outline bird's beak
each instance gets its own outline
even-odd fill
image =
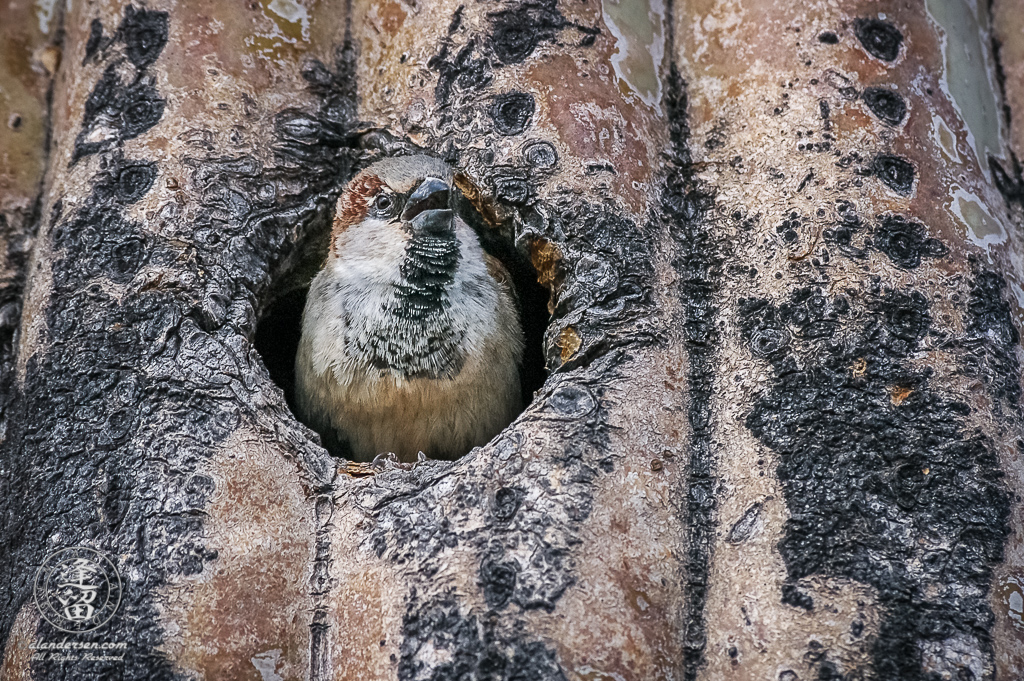
[[[449,208],[450,189],[447,183],[438,178],[428,177],[417,187],[409,197],[401,217],[404,222],[409,222],[415,231],[432,233],[450,231],[452,227],[453,211]]]

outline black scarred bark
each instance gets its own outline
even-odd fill
[[[243,422],[294,452],[313,494],[329,490],[335,465],[288,412],[251,342],[261,312],[279,288],[274,278],[289,274],[297,243],[310,231],[325,233],[329,211],[349,170],[351,155],[340,148],[350,143],[336,135],[351,114],[352,78],[313,71],[302,73],[322,105],[308,114],[278,113],[272,153],[262,159],[201,143],[189,150],[187,186],[201,194],[190,220],[172,202],[151,220],[160,226],[158,237],[127,212],[150,192],[162,171],[156,162],[125,150],[125,142],[147,133],[161,122],[166,106],[152,70],[167,42],[169,14],[127,6],[115,33],[106,37],[95,20],[85,59],[104,65],[76,125],[72,166],[99,157],[81,200],[65,203],[58,188],[36,246],[38,258],[47,257],[53,284],[37,304],[41,327],[37,347],[23,347],[25,369],[4,444],[0,494],[3,516],[0,562],[0,646],[8,640],[15,616],[32,600],[34,572],[49,552],[67,546],[90,545],[116,557],[125,587],[118,616],[100,631],[77,635],[76,641],[129,641],[124,662],[32,661],[32,678],[83,678],[166,679],[182,677],[157,649],[164,641],[155,596],[170,576],[199,574],[218,556],[204,542],[204,510],[216,484],[207,470],[212,454]],[[36,638],[53,641],[67,636],[40,619]],[[100,126],[113,130],[99,142],[89,141]],[[144,275],[159,269],[172,281]]]
[[[739,318],[722,321],[723,286],[757,275],[753,263],[725,262],[758,226],[757,217],[718,213],[716,188],[698,177],[691,152],[686,85],[674,67],[664,79],[667,149],[644,213],[593,191],[556,191],[545,184],[564,161],[550,141],[527,139],[542,107],[528,91],[485,90],[542,46],[590,53],[602,29],[566,18],[555,2],[530,2],[489,12],[484,29],[465,27],[460,7],[431,61],[439,129],[451,132],[477,114],[494,136],[525,138],[519,161],[494,165],[491,150],[457,139],[429,140],[431,150],[481,176],[504,217],[504,248],[558,253],[538,270],[553,297],[541,351],[550,372],[524,414],[488,446],[457,462],[429,462],[409,470],[384,465],[372,479],[350,478],[287,409],[289,351],[304,283],[320,263],[336,197],[351,174],[381,153],[402,152],[412,145],[358,119],[355,41],[343,43],[331,64],[309,58],[289,73],[302,102],[278,107],[248,146],[193,133],[173,153],[186,172],[172,179],[166,159],[134,145],[161,125],[173,104],[157,78],[174,15],[127,5],[113,31],[93,20],[83,53],[95,76],[72,131],[68,166],[52,171],[69,186],[51,185],[40,220],[25,329],[0,472],[0,648],[13,640],[16,619],[31,606],[34,569],[55,548],[89,544],[115,557],[126,586],[118,615],[103,631],[77,635],[80,641],[129,640],[125,662],[32,661],[31,678],[177,679],[189,676],[165,649],[170,638],[161,598],[171,584],[215,570],[223,556],[211,546],[211,500],[231,474],[224,453],[241,433],[285,452],[310,504],[313,553],[293,573],[307,581],[308,678],[330,679],[347,651],[337,595],[357,582],[344,570],[370,564],[399,596],[399,623],[386,643],[398,679],[563,680],[579,674],[565,642],[549,635],[593,565],[584,566],[601,497],[644,464],[672,476],[664,522],[681,540],[659,558],[672,579],[651,631],[684,622],[659,651],[672,678],[701,679],[708,651],[709,598],[718,534],[739,545],[752,535],[763,505],[754,503],[730,529],[720,523],[718,465],[729,445],[715,439],[724,329],[738,327],[745,360],[769,368],[770,378],[744,409],[743,425],[772,453],[789,515],[778,547],[787,571],[780,602],[810,612],[815,605],[799,581],[815,575],[847,578],[875,589],[885,614],[871,655],[879,678],[922,678],[919,645],[968,629],[992,652],[987,591],[1001,555],[1012,501],[990,438],[968,429],[966,404],[932,385],[930,372],[909,362],[925,343],[944,345],[962,359],[962,372],[985,380],[995,407],[1020,405],[1018,337],[1000,275],[973,262],[964,333],[955,335],[933,319],[923,293],[870,280],[857,295],[808,285],[735,302]],[[906,271],[945,256],[949,249],[912,220],[896,214],[861,218],[842,208],[823,240],[838,258],[860,259],[871,249]],[[917,171],[903,158],[879,153],[860,170],[900,195],[912,192]],[[636,413],[682,413],[687,432],[624,442]],[[890,61],[901,44],[873,19],[853,29],[877,58]],[[908,111],[904,101],[879,88],[862,95],[876,117],[897,126]],[[679,388],[648,390],[652,360],[680,360]],[[172,180],[191,195],[140,218],[135,209]],[[889,522],[958,549],[940,556],[892,531]],[[789,244],[801,226],[797,215],[771,232]],[[30,640],[60,640],[64,635],[40,619]],[[585,175],[617,174],[614,162],[589,159]],[[628,528],[596,539],[618,548],[632,537]],[[887,391],[895,382],[910,395],[898,412]],[[822,679],[834,671],[828,660],[815,668]],[[712,136],[703,143],[711,151],[727,143]],[[633,403],[640,389],[656,408]]]

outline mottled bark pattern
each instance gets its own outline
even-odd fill
[[[27,266],[30,255],[32,239],[40,218],[40,193],[46,162],[50,89],[53,73],[60,63],[61,51],[56,43],[59,35],[59,17],[48,17],[27,0],[11,0],[4,5],[3,21],[0,25],[0,162],[0,433],[7,429],[8,407],[12,397],[19,324]]]
[[[842,7],[743,0],[724,3],[687,2],[675,18],[676,58],[688,88],[694,182],[715,197],[705,216],[725,262],[717,304],[722,328],[712,413],[721,531],[710,554],[704,670],[687,669],[689,678],[1013,678],[1020,673],[1018,634],[1008,628],[1007,605],[999,596],[1002,565],[1019,565],[1019,503],[1020,409],[1019,317],[1021,232],[987,173],[990,157],[1004,159],[995,88],[976,34],[987,20],[959,3],[933,3],[914,9],[898,3],[845,3]],[[964,73],[963,51],[977,55],[975,71]],[[976,89],[963,92],[964,78]]]
[[[1024,290],[1018,120],[1019,39],[979,8],[954,0],[909,3],[730,0],[653,3],[541,0],[477,3],[371,0],[331,3],[90,0],[57,14],[63,59],[52,86],[52,141],[44,155],[45,75],[34,80],[33,135],[16,148],[31,161],[0,167],[7,255],[0,295],[2,397],[8,407],[0,470],[0,637],[3,679],[361,679],[517,681],[595,679],[1014,679],[1024,673],[1020,321]],[[478,208],[483,241],[528,258],[549,295],[543,352],[549,375],[524,413],[492,442],[457,461],[374,468],[333,460],[288,409],[290,323],[324,254],[336,200],[348,177],[376,157],[418,145],[457,167],[459,187]],[[112,556],[125,582],[124,602],[109,626],[74,639],[128,641],[125,662],[31,660],[31,645],[65,637],[38,616],[30,594],[36,567],[51,550],[86,544]],[[993,17],[1012,15],[1013,0],[996,0]]]
[[[345,160],[335,152],[293,162],[285,108],[303,103],[313,113],[326,98],[310,90],[288,42],[255,44],[253,30],[274,20],[260,11],[234,16],[235,25],[213,24],[206,4],[144,7],[117,2],[80,3],[64,18],[63,67],[54,89],[54,134],[33,269],[22,318],[17,400],[4,444],[4,603],[5,674],[17,678],[243,678],[262,660],[290,678],[304,677],[310,665],[311,617],[316,618],[315,573],[319,493],[329,482],[335,465],[290,415],[249,340],[275,275],[311,224],[323,228]],[[63,637],[37,615],[30,593],[36,565],[52,550],[84,543],[113,556],[126,586],[118,614],[109,625],[76,640],[129,642],[124,662],[27,660],[26,645]]]

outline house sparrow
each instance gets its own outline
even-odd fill
[[[434,458],[454,458],[491,439],[521,411],[520,371],[525,343],[509,275],[499,261],[484,252],[476,234],[460,216],[458,196],[449,165],[425,154],[382,159],[352,178],[338,202],[326,264],[312,281],[302,320],[302,332],[296,359],[296,404],[301,418],[329,440],[335,438],[359,461],[368,461],[383,453],[395,453],[402,462],[415,461],[420,451]]]

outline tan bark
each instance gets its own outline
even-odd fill
[[[998,55],[1002,70],[1005,103],[1009,111],[1017,114],[1010,116],[1010,144],[1018,158],[1024,156],[1024,123],[1019,112],[1024,111],[1024,4],[1017,0],[996,0],[992,5],[992,31],[998,50]]]
[[[484,3],[155,1],[144,8],[113,0],[93,0],[68,10],[53,103],[53,134],[18,348],[16,382],[0,474],[3,679],[102,677],[232,679],[858,679],[1013,678],[1020,677],[1022,477],[1020,438],[1021,206],[1014,202],[985,14],[952,0],[924,4],[763,0]],[[475,198],[488,236],[514,242],[550,293],[543,353],[550,373],[527,410],[496,439],[459,460],[375,469],[331,459],[286,407],[287,356],[268,324],[319,264],[334,204],[346,178],[389,146],[419,145],[457,166],[462,190]],[[127,584],[122,609],[106,629],[75,639],[129,641],[123,663],[32,661],[29,646],[64,636],[38,617],[32,598],[33,573],[48,552],[76,544],[110,554]],[[1017,67],[1014,38],[999,32],[1005,73]]]
[[[715,191],[712,228],[730,242],[723,257],[745,276],[726,277],[722,295],[723,331],[714,406],[720,480],[719,519],[723,530],[758,508],[756,530],[740,543],[721,531],[715,546],[708,603],[707,666],[700,678],[771,679],[818,678],[825,668],[846,678],[927,678],[970,673],[976,678],[1014,678],[1022,673],[1020,635],[1007,604],[1006,590],[1023,563],[1019,533],[1010,534],[1002,566],[996,563],[1003,531],[992,527],[987,577],[966,588],[990,588],[987,601],[995,615],[992,650],[985,637],[950,628],[943,634],[897,631],[918,616],[965,619],[986,601],[968,603],[949,595],[959,580],[974,582],[972,570],[954,563],[941,575],[925,564],[931,550],[945,556],[959,544],[953,529],[928,537],[927,518],[949,514],[968,533],[976,522],[1005,523],[994,507],[987,521],[971,519],[970,501],[932,498],[933,509],[897,510],[881,515],[910,533],[906,539],[871,540],[856,533],[881,531],[878,509],[846,505],[842,497],[885,505],[885,493],[862,494],[855,477],[884,475],[880,458],[850,477],[852,488],[843,489],[827,470],[816,470],[802,487],[794,462],[801,452],[764,446],[748,426],[751,413],[777,397],[785,370],[775,352],[788,353],[811,381],[844,380],[844,388],[825,388],[792,411],[768,414],[775,418],[809,417],[790,426],[841,439],[822,442],[817,465],[827,468],[864,466],[865,427],[884,437],[885,421],[945,418],[929,410],[899,412],[931,392],[971,405],[961,433],[975,429],[989,437],[1017,499],[1023,481],[1018,448],[1019,407],[965,368],[972,353],[989,350],[956,343],[971,335],[973,282],[989,267],[1004,274],[1017,325],[1022,295],[1021,235],[987,173],[988,155],[1005,159],[994,80],[985,57],[984,17],[974,17],[966,4],[935,2],[916,8],[900,3],[691,2],[685,2],[675,24],[676,56],[687,85],[695,178]],[[903,361],[873,366],[853,354],[845,377],[813,372],[850,351],[824,342],[871,346],[845,332],[878,314],[870,309],[912,291],[922,291],[938,332]],[[922,245],[897,245],[885,233],[885,216],[898,216],[925,226],[917,239],[936,238],[949,250],[938,257],[921,257]],[[919,494],[955,496],[955,483],[926,482],[939,469],[941,438],[921,447]],[[753,298],[808,314],[811,320],[743,328]],[[903,38],[892,54],[872,54],[858,36],[857,20],[881,18],[881,24],[863,26],[868,33],[895,26]],[[872,416],[831,402],[851,396],[851,390],[889,391],[891,413],[881,405]],[[872,100],[870,86],[899,97],[908,110],[895,125],[883,120],[888,102]],[[898,588],[918,590],[906,598],[884,593],[884,571],[894,564],[910,571]],[[884,155],[903,159],[913,178],[883,180],[877,159]],[[820,442],[776,434],[777,443],[816,449]],[[1012,382],[1019,381],[1016,343],[1007,338]],[[797,527],[811,528],[801,556],[791,543]],[[909,366],[935,372],[924,382],[906,383]],[[812,291],[821,309],[802,307],[795,291]],[[813,558],[834,531],[844,542]],[[1021,505],[1016,501],[1008,525],[1021,527]],[[892,462],[916,461],[913,443]],[[835,235],[844,228],[855,236],[845,247]],[[848,318],[836,305],[840,295],[854,311]],[[841,431],[826,425],[832,418],[846,421]],[[812,329],[811,322],[837,326],[835,330]]]
[[[52,71],[59,62],[59,49],[50,46],[50,35],[56,27],[37,16],[36,8],[29,2],[12,0],[4,4],[4,21],[0,29],[4,48],[0,59],[0,83],[2,83],[1,116],[3,125],[0,126],[0,183],[5,216],[16,212],[20,218],[7,217],[6,220],[23,219],[20,215],[28,215],[37,194],[45,162],[46,95]]]
[[[0,24],[0,160],[0,395],[0,409],[6,422],[6,411],[25,274],[24,270],[34,225],[38,218],[40,187],[45,166],[48,123],[47,97],[53,73],[59,65],[61,53],[54,41],[57,31],[57,18],[40,13],[33,3],[23,0],[11,0],[3,4],[3,20]]]

